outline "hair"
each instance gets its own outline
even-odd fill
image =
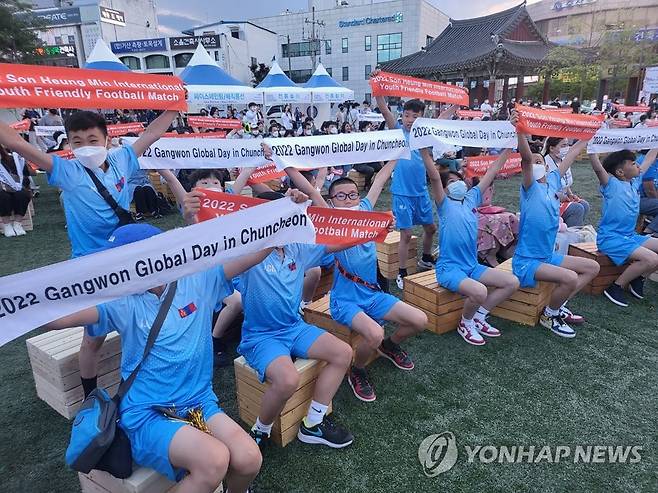
[[[623,166],[624,162],[628,160],[635,161],[636,158],[635,153],[629,150],[622,150],[620,151],[612,152],[604,159],[602,163],[603,167],[608,174],[614,175],[619,168]]]
[[[271,191],[268,191],[258,194],[257,198],[271,201],[272,200],[277,200],[285,197],[285,195],[279,192]]]
[[[286,129],[285,132],[284,137],[295,137],[296,135],[295,131],[291,129]]]
[[[458,172],[447,170],[440,170],[439,173],[443,189],[444,188],[446,187],[451,176],[452,175],[457,176],[460,180],[464,180],[463,176]]]
[[[222,170],[216,169],[200,169],[196,170],[190,175],[189,180],[192,186],[195,186],[198,181],[205,179],[214,178],[220,181],[223,188],[225,183],[226,178]]]
[[[360,121],[359,124],[359,129],[362,133],[368,125],[372,126],[371,122],[367,121]],[[344,126],[346,124],[343,124],[343,128]],[[343,131],[344,133],[344,130]]]
[[[100,114],[90,111],[78,111],[69,116],[66,120],[65,127],[67,134],[73,131],[82,131],[97,128],[107,137],[108,134],[107,129],[107,124],[105,118]]]
[[[329,187],[328,192],[329,197],[333,196],[333,192],[337,186],[346,184],[350,184],[354,185],[357,189],[357,193],[358,191],[358,186],[355,181],[350,178],[344,177],[342,177],[332,182]]]
[[[418,113],[423,113],[425,109],[425,103],[418,99],[412,99],[405,102],[403,107],[403,111],[412,111]]]
[[[346,129],[348,125],[349,126],[354,130],[354,126],[349,122],[345,121],[347,122],[343,122],[340,129],[341,133],[346,133]],[[366,122],[360,122],[363,123],[368,123]]]
[[[559,144],[559,143],[566,138],[563,137],[548,137],[545,142],[543,151],[542,153],[544,157],[550,153],[550,148],[555,146]]]
[[[462,156],[465,157],[469,157],[478,156],[482,153],[482,148],[478,147],[463,147],[462,150]]]

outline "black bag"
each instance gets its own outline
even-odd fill
[[[118,217],[119,221],[118,227],[120,227],[129,224],[135,223],[135,220],[131,212],[123,208],[119,205],[96,175],[89,169],[85,167],[84,169],[90,177],[97,189],[97,190],[102,197],[110,206]]]
[[[116,395],[112,399],[104,389],[94,389],[85,399],[73,423],[70,441],[66,453],[66,462],[69,467],[83,473],[88,473],[93,469],[103,470],[120,479],[124,479],[132,475],[132,457],[130,441],[125,433],[117,424],[119,420],[119,404],[133,383],[142,365],[152,348],[173,301],[177,285],[176,280],[169,285],[169,289],[150,330],[141,360],[126,380],[121,382]]]

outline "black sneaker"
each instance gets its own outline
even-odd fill
[[[360,369],[352,367],[348,375],[348,383],[352,389],[356,397],[362,401],[369,402],[376,400],[376,396],[372,385],[369,381],[367,373],[365,369]]]
[[[136,222],[139,222],[144,220],[144,217],[142,213],[135,213],[133,217]]]
[[[377,350],[380,355],[388,359],[399,369],[408,371],[413,370],[414,364],[407,352],[402,349],[399,345],[394,343],[390,339],[386,338],[380,345]]]
[[[610,301],[619,306],[624,307],[628,307],[628,302],[626,296],[622,287],[615,283],[614,283],[605,290],[604,289],[604,294]]]
[[[297,437],[302,442],[310,444],[320,444],[325,445],[331,448],[343,448],[352,444],[354,438],[352,434],[344,428],[334,423],[329,417],[325,417],[321,423],[311,427],[307,427],[305,423],[305,419],[301,422]]]
[[[270,443],[270,437],[268,434],[252,428],[249,433],[249,434],[254,440],[258,446],[261,451]]]
[[[220,368],[230,366],[234,363],[226,351],[219,351],[214,354],[213,358],[214,360],[214,367]]]
[[[644,281],[645,281],[644,277],[640,276],[630,282],[629,287],[631,294],[635,297],[640,300],[644,299]]]

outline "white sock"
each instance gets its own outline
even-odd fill
[[[465,318],[462,314],[462,319],[461,319],[465,326],[466,325],[469,329],[473,329],[475,328],[473,318],[469,319]]]
[[[263,433],[265,433],[269,436],[270,436],[272,427],[273,427],[273,423],[272,423],[268,425],[264,424],[261,422],[259,417],[258,416],[256,422],[254,425],[252,429],[254,429]]]
[[[476,314],[476,315],[480,315],[478,318],[482,320],[484,320],[489,313],[489,310],[488,310],[482,306],[480,306],[477,311]]]
[[[314,400],[312,400],[309,407],[308,413],[305,419],[305,423],[307,427],[311,427],[316,425],[322,422],[326,413],[328,409],[328,405],[322,404]]]
[[[555,316],[559,315],[559,309],[556,310],[551,308],[547,305],[544,310],[546,315],[549,316]]]

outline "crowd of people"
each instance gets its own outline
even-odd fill
[[[46,329],[86,326],[80,353],[80,373],[86,397],[96,389],[99,354],[106,334],[116,329],[122,336],[122,378],[126,378],[140,361],[149,330],[167,293],[175,289],[172,308],[132,387],[120,404],[120,425],[130,440],[135,461],[180,482],[178,491],[211,492],[222,481],[230,493],[245,491],[261,469],[262,451],[271,436],[273,423],[300,383],[293,359],[299,357],[324,361],[308,410],[297,435],[302,442],[343,449],[355,440],[352,433],[325,414],[346,373],[347,381],[356,398],[367,403],[376,400],[375,387],[365,365],[376,352],[402,371],[414,370],[414,360],[401,346],[427,325],[426,313],[389,293],[379,275],[374,241],[350,247],[290,243],[258,252],[167,285],[96,306],[49,323]],[[488,313],[520,288],[546,281],[556,284],[539,322],[558,337],[573,338],[584,317],[571,311],[566,303],[600,272],[597,262],[556,253],[555,244],[561,221],[571,228],[585,225],[591,205],[575,193],[571,167],[588,141],[533,136],[517,131],[522,167],[519,201],[520,215],[493,205],[494,180],[511,152],[502,150],[485,175],[471,181],[465,177],[463,159],[492,151],[465,147],[435,156],[430,148],[413,150],[409,159],[354,165],[355,170],[366,175],[367,191],[363,199],[356,184],[347,174],[353,166],[338,166],[309,171],[286,168],[287,197],[263,185],[252,185],[253,194],[268,200],[312,201],[316,206],[372,212],[389,180],[395,226],[400,232],[398,288],[403,289],[413,227],[423,227],[420,269],[434,269],[439,285],[466,298],[457,332],[467,344],[481,346],[502,333],[492,323]],[[188,127],[176,112],[115,112],[112,118],[90,111],[71,112],[64,121],[55,109],[37,117],[31,109],[25,115],[37,124],[66,127],[45,151],[4,124],[0,124],[0,213],[6,238],[23,234],[20,223],[33,196],[29,176],[37,168],[47,173],[49,185],[60,189],[73,259],[159,235],[159,228],[134,221],[160,215],[159,199],[137,158],[168,131],[195,133],[202,130]],[[627,293],[642,300],[644,277],[658,268],[658,178],[657,149],[637,153],[620,149],[601,160],[592,154],[591,167],[601,186],[603,209],[597,237],[598,248],[617,265],[631,264],[604,294],[618,306],[628,306]],[[384,96],[376,98],[376,112],[368,102],[338,105],[336,117],[319,124],[286,105],[279,119],[266,121],[259,105],[252,103],[242,112],[230,107],[222,117],[241,120],[241,126],[228,132],[227,138],[289,137],[401,129],[406,139],[417,117],[458,118],[454,105],[428,116],[424,102],[412,98],[393,111]],[[213,368],[230,362],[222,336],[238,314],[244,317],[238,350],[267,386],[254,427],[247,433],[222,412],[211,384]],[[186,225],[196,223],[205,189],[240,194],[255,169],[243,167],[230,187],[226,170],[203,169],[184,174],[163,170],[159,172],[176,197]],[[302,314],[317,285],[321,265],[335,269],[329,304],[332,318],[362,336],[353,358],[351,346],[303,320]],[[146,128],[132,144],[108,138],[107,123],[147,122]],[[516,126],[519,118],[511,105],[490,105],[487,99],[479,107],[484,119],[504,118]],[[193,410],[200,412],[209,434],[191,425],[185,418]],[[640,210],[655,217],[641,234],[634,232]],[[170,419],[158,406],[175,407],[182,419]],[[493,267],[512,257],[512,273]],[[71,149],[74,159],[63,159],[56,151]],[[219,118],[219,109],[211,108],[200,114]],[[387,337],[384,330],[385,321],[396,327]],[[438,256],[433,248],[438,228]],[[136,215],[129,213],[131,201],[135,203]],[[266,158],[273,152],[263,143]]]

